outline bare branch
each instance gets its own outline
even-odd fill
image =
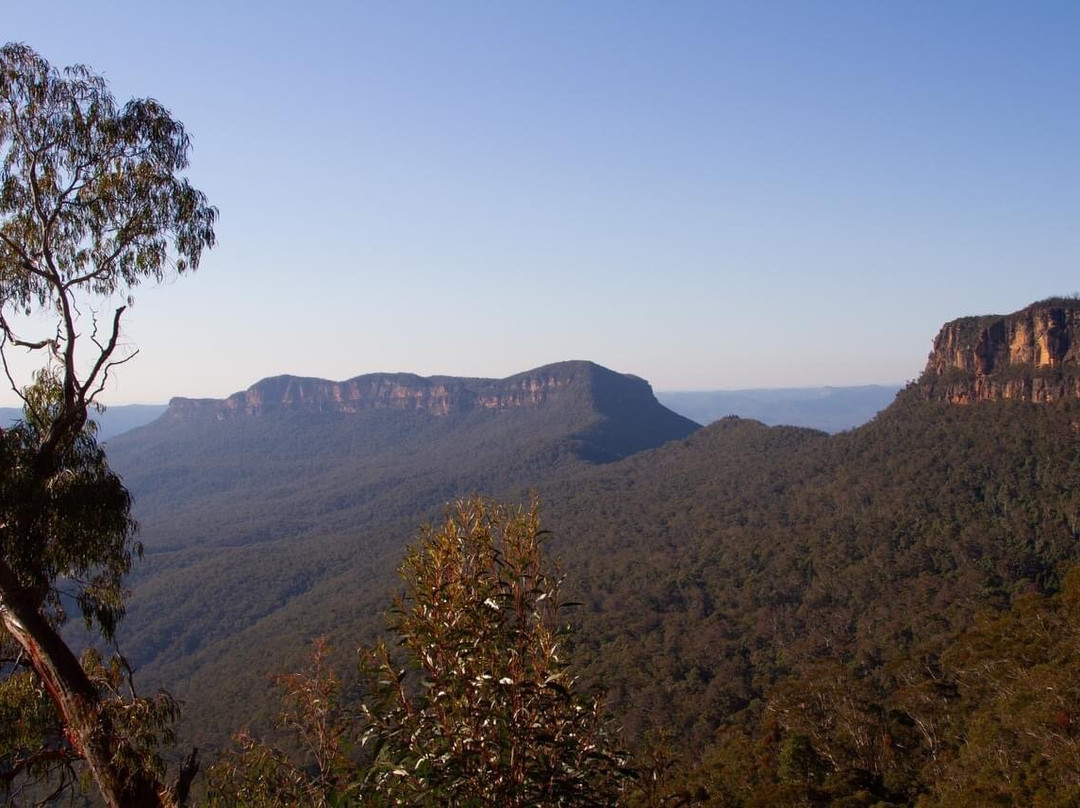
[[[9,340],[9,333],[5,323],[3,333],[0,337],[0,362],[2,362],[5,375],[9,383],[10,388],[23,402],[25,406],[29,403],[25,395],[15,381],[9,367],[5,348]]]
[[[103,369],[100,383],[90,394],[86,399],[88,404],[93,403],[98,395],[104,391],[112,368],[122,365],[134,359],[140,352],[136,349],[122,359],[112,361],[106,364]]]
[[[90,281],[99,279],[107,276],[112,270],[112,263],[126,245],[118,249],[110,256],[102,261],[95,270],[86,273],[72,278],[65,282],[62,287],[64,291],[80,286]]]
[[[103,389],[105,378],[101,379],[100,386],[90,392],[97,382],[98,375],[104,370],[104,377],[110,368],[127,362],[135,355],[134,353],[121,360],[111,361],[111,357],[118,343],[121,317],[127,306],[120,306],[114,312],[112,332],[106,345],[101,349],[97,360],[78,391],[79,397],[85,406]]]
[[[44,762],[71,763],[80,758],[68,749],[43,749],[36,752],[4,769],[0,769],[0,781],[10,783],[24,771],[29,768]]]
[[[31,350],[39,350],[53,344],[53,340],[42,340],[34,342],[27,341],[17,337],[4,316],[0,312],[0,329],[3,333],[4,341],[9,343],[17,347],[22,347]]]
[[[46,806],[52,805],[76,780],[75,773],[68,767],[64,767],[63,772],[63,776],[55,789],[47,796],[35,804],[35,808],[46,808]]]
[[[192,782],[200,767],[198,746],[193,748],[182,764],[176,779],[171,789],[175,803],[178,808],[184,808],[188,801]]]

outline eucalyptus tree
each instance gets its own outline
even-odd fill
[[[139,284],[196,269],[204,250],[214,246],[217,211],[183,176],[191,144],[184,127],[155,99],[134,99],[118,105],[103,78],[81,65],[58,70],[25,44],[0,47],[0,356],[7,381],[24,403],[24,421],[0,432],[0,703],[21,702],[33,719],[0,730],[0,787],[73,761],[84,762],[108,806],[160,805],[174,803],[176,792],[164,786],[155,744],[166,732],[176,706],[166,698],[137,699],[132,689],[122,698],[123,663],[89,654],[80,659],[59,634],[72,595],[85,622],[110,640],[123,613],[122,579],[141,550],[130,513],[130,499],[119,478],[110,471],[88,415],[114,369],[135,356],[122,342],[122,318]],[[11,352],[28,352],[36,369],[32,383],[18,377]],[[195,768],[191,764],[182,774],[181,793]]]
[[[360,707],[365,724],[359,741],[378,750],[365,780],[368,790],[396,805],[463,806],[614,806],[623,802],[634,776],[598,701],[578,692],[563,648],[570,632],[560,594],[562,575],[544,556],[537,501],[527,510],[472,497],[449,508],[441,526],[424,528],[420,543],[408,552],[400,570],[406,588],[393,604],[391,628],[405,657],[406,666],[381,642],[362,662],[370,696]],[[421,694],[412,693],[407,678],[408,662],[420,670]]]
[[[282,728],[292,731],[306,759],[301,761],[246,734],[209,769],[209,808],[362,805],[498,807],[553,806],[613,806],[625,803],[637,777],[603,713],[601,701],[578,692],[562,646],[570,629],[560,595],[562,573],[544,557],[537,504],[526,510],[473,497],[450,506],[441,525],[424,528],[418,544],[408,552],[400,569],[405,591],[394,601],[389,628],[398,648],[381,643],[360,651],[361,697],[348,699],[327,660],[326,644],[317,640],[311,670],[280,678],[287,707],[280,717]]]

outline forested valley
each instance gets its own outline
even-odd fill
[[[182,125],[150,98],[117,105],[103,78],[78,65],[61,73],[24,44],[0,48],[0,353],[24,417],[0,428],[0,795],[8,804],[142,806],[215,805],[1071,806],[1080,802],[1080,553],[1080,298],[1047,298],[1010,314],[963,317],[941,327],[923,374],[870,423],[838,434],[729,417],[704,428],[660,405],[646,380],[586,361],[557,362],[499,379],[383,373],[336,381],[278,375],[222,400],[176,398],[156,421],[100,442],[93,422],[98,394],[130,358],[120,325],[137,286],[192,271],[215,242],[216,208],[183,177],[191,143]],[[16,350],[41,359],[29,384],[16,384],[6,357]]]
[[[1075,798],[1072,696],[1067,684],[1076,649],[1068,615],[1080,506],[1079,400],[1067,397],[1048,402],[1001,399],[957,404],[940,398],[940,376],[930,370],[867,426],[835,435],[730,418],[641,450],[618,443],[630,395],[624,378],[589,364],[544,367],[515,378],[567,379],[534,408],[433,416],[427,412],[305,413],[302,406],[210,419],[179,414],[112,442],[111,455],[142,504],[148,559],[137,574],[124,648],[187,703],[182,728],[213,749],[240,725],[268,734],[281,701],[270,675],[304,667],[311,637],[326,636],[335,669],[352,684],[353,649],[378,637],[396,580],[393,571],[419,522],[438,522],[445,501],[477,492],[518,503],[537,493],[548,554],[562,562],[571,623],[570,658],[584,692],[605,693],[605,707],[626,748],[662,759],[666,800],[715,805],[826,804],[876,805],[1067,804]],[[1078,308],[1069,300],[1034,306],[1005,319],[1010,322]],[[1069,367],[1031,376],[1073,385]],[[353,441],[375,441],[388,429],[391,455]],[[230,603],[227,623],[218,618],[222,601]],[[158,447],[140,460],[138,446]]]

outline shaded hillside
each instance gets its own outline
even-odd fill
[[[283,377],[265,380],[224,401],[175,399],[159,421],[109,443],[109,457],[135,495],[148,549],[158,551],[188,546],[242,545],[320,529],[358,524],[356,518],[378,515],[381,520],[426,510],[424,505],[454,496],[463,480],[481,488],[534,481],[582,462],[605,462],[690,434],[698,425],[660,406],[643,379],[617,374],[588,362],[569,362],[545,367],[500,381],[376,374],[341,383]],[[342,398],[340,386],[390,391],[409,406],[380,406],[380,399]]]
[[[1080,508],[1080,401],[984,400],[958,407],[950,395],[934,396],[937,375],[930,370],[869,424],[839,435],[730,418],[694,432],[641,392],[645,384],[581,362],[565,366],[574,381],[514,406],[477,407],[479,385],[399,377],[374,379],[377,390],[407,388],[407,406],[339,406],[339,393],[313,395],[307,380],[271,380],[282,406],[266,406],[266,388],[225,413],[220,402],[197,405],[117,441],[112,456],[135,492],[151,555],[136,581],[123,647],[141,664],[148,684],[164,681],[188,701],[188,730],[200,741],[266,715],[267,672],[295,667],[309,637],[322,632],[348,650],[379,627],[403,545],[446,499],[469,492],[521,498],[531,486],[539,490],[554,550],[562,556],[583,632],[572,649],[590,684],[610,687],[612,707],[632,743],[651,727],[668,728],[677,747],[699,754],[731,730],[753,738],[782,692],[797,692],[822,664],[842,666],[887,702],[899,670],[920,660],[931,667],[980,610],[1009,607],[1019,593],[1056,591],[1064,568],[1077,560]],[[656,447],[598,465],[633,447]]]
[[[268,673],[280,669],[292,651],[301,656],[305,641],[319,632],[336,632],[351,639],[380,625],[398,561],[420,522],[435,517],[445,502],[476,491],[516,494],[557,476],[689,434],[699,427],[657,404],[647,383],[583,361],[548,366],[503,380],[439,379],[377,374],[343,383],[348,390],[390,392],[387,396],[342,395],[337,383],[281,377],[264,381],[224,401],[175,400],[162,419],[110,442],[108,457],[134,495],[148,558],[137,568],[122,644],[148,684],[166,682],[190,702],[189,715],[222,715],[212,703],[199,701],[208,681],[240,695],[266,689]],[[224,715],[217,729],[235,728],[242,717],[235,712]],[[284,659],[271,656],[285,644]]]
[[[567,484],[546,487],[548,524],[559,538],[556,547],[567,560],[575,596],[584,601],[581,658],[591,665],[590,679],[613,687],[613,703],[633,735],[652,723],[671,727],[681,740],[699,745],[776,679],[825,654],[880,668],[918,645],[940,646],[981,607],[1006,604],[1015,592],[1056,587],[1061,565],[1076,559],[1080,519],[1080,402],[1063,402],[1052,407],[1000,401],[964,408],[906,397],[865,427],[836,436],[733,419],[723,420],[678,443],[582,474]]]

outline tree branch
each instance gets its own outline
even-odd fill
[[[187,804],[193,780],[200,768],[199,751],[198,747],[193,747],[190,753],[185,759],[171,788],[172,795],[177,808],[184,808]]]
[[[15,763],[6,768],[0,770],[0,781],[10,784],[23,771],[40,763],[51,761],[70,764],[80,758],[69,749],[42,749]]]
[[[2,313],[0,313],[0,331],[3,337],[2,342],[7,342],[17,347],[22,347],[31,350],[38,350],[53,345],[53,340],[46,339],[35,342],[26,341],[16,336]]]
[[[0,337],[0,361],[2,361],[4,372],[12,391],[22,400],[24,405],[30,404],[25,395],[15,381],[9,367],[6,354],[6,345],[9,339],[9,330],[4,322],[3,333]]]
[[[98,358],[87,377],[85,382],[79,389],[79,397],[84,405],[88,404],[93,401],[94,397],[102,391],[110,369],[131,360],[138,353],[136,352],[121,360],[109,361],[118,344],[120,321],[123,313],[127,307],[121,306],[116,309],[114,314],[112,332],[106,345],[100,349]],[[98,374],[103,372],[100,385],[90,393],[96,381]]]

